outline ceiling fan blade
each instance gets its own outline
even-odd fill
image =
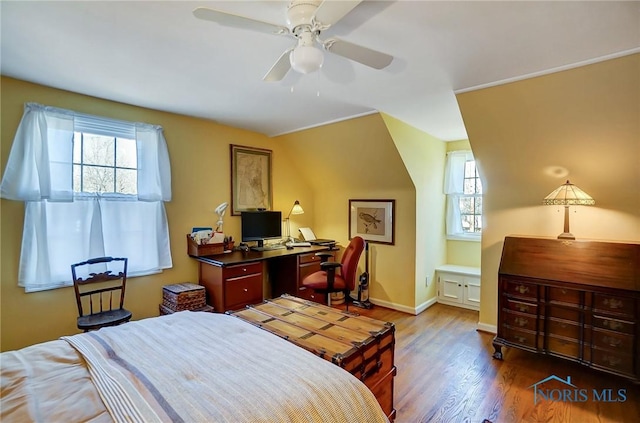
[[[280,35],[281,34],[288,34],[289,32],[288,28],[270,23],[261,21],[216,10],[207,8],[199,7],[194,10],[193,14],[196,18],[209,21],[212,21],[224,26],[239,28]]]
[[[289,48],[284,52],[267,73],[263,78],[264,81],[269,82],[276,82],[282,80],[291,68],[289,57],[289,55],[293,48]]]
[[[360,4],[362,0],[347,1],[343,0],[324,0],[317,9],[315,15],[315,20],[324,25],[333,25],[341,19],[353,9]]]
[[[323,47],[328,51],[346,58],[376,69],[382,69],[389,65],[393,60],[393,56],[358,45],[336,38],[331,38],[323,43]]]

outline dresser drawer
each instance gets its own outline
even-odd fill
[[[577,309],[566,308],[558,306],[548,306],[548,313],[549,317],[566,320],[578,322],[580,321],[581,311]]]
[[[635,336],[612,331],[597,329],[593,329],[592,344],[598,348],[607,349],[611,351],[620,351],[626,354],[632,354],[634,341],[634,337]]]
[[[515,328],[523,329],[527,329],[532,331],[536,331],[537,327],[537,317],[534,315],[523,314],[506,311],[504,317],[504,322],[509,326]]]
[[[224,295],[225,299],[224,303],[228,311],[240,308],[248,304],[254,304],[262,301],[262,273],[229,279],[225,282],[225,290]]]
[[[536,304],[524,301],[519,301],[511,298],[507,298],[505,302],[506,308],[510,310],[533,315],[538,315],[538,305]]]
[[[548,319],[546,332],[550,335],[556,335],[572,339],[576,341],[580,340],[580,327],[577,322],[575,323],[563,320],[561,320],[550,318],[552,319]]]
[[[548,296],[548,302],[557,302],[562,303],[573,304],[577,305],[581,304],[581,298],[580,291],[570,289],[554,287],[549,287]]]
[[[262,273],[262,262],[252,262],[254,263],[249,263],[224,267],[223,272],[225,279],[229,279],[244,276],[258,273]]]
[[[505,290],[508,295],[524,298],[529,298],[533,300],[537,300],[537,293],[538,285],[532,284],[516,281],[512,281],[508,280],[505,284]]]
[[[527,347],[536,349],[536,333],[522,330],[519,330],[508,327],[505,324],[504,329],[504,339],[511,342]]]
[[[594,309],[600,311],[614,313],[631,317],[635,317],[635,304],[636,300],[634,298],[615,296],[597,293],[594,296]]]
[[[634,375],[633,362],[632,356],[617,352],[613,352],[606,350],[594,349],[592,353],[592,363],[608,369],[633,376]]]
[[[599,328],[610,330],[617,332],[631,334],[635,334],[635,323],[623,320],[616,319],[595,314],[593,316],[593,326]]]
[[[547,349],[549,352],[566,356],[570,358],[576,359],[580,358],[580,345],[577,340],[558,337],[550,335],[547,339]]]

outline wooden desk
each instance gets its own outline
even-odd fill
[[[251,304],[259,303],[264,300],[263,285],[263,279],[267,274],[272,288],[271,296],[279,296],[286,293],[321,303],[326,303],[326,296],[316,294],[301,286],[302,279],[307,275],[320,269],[320,260],[315,254],[320,251],[329,251],[329,246],[310,246],[259,252],[253,251],[244,252],[240,251],[210,256],[192,257],[199,261],[199,283],[205,287],[207,295],[207,303],[215,308],[216,313],[239,309]]]

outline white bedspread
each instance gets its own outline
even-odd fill
[[[132,322],[116,327],[64,338],[82,354],[98,393],[110,415],[115,421],[164,422],[386,422],[386,418],[372,393],[358,380],[342,369],[284,340],[231,316],[211,313],[180,312],[172,315]],[[6,383],[3,356],[2,371],[3,422],[12,420],[10,415],[5,415],[4,402]],[[76,412],[72,407],[68,412],[69,421],[76,421]],[[98,419],[105,417],[97,410]],[[85,410],[82,415],[92,415]],[[86,401],[79,405],[86,407]]]

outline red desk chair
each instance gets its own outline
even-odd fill
[[[313,273],[303,279],[302,285],[319,293],[327,294],[327,302],[330,307],[331,304],[331,293],[336,292],[343,292],[345,296],[346,307],[348,311],[349,297],[349,293],[355,289],[357,276],[358,263],[365,246],[365,242],[362,237],[356,236],[350,242],[344,252],[340,263],[325,261],[321,262],[321,270]],[[327,260],[331,253],[320,253],[316,254],[321,257],[326,257],[322,260]]]

